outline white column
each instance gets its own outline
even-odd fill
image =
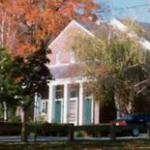
[[[95,108],[94,113],[94,124],[99,124],[100,122],[99,118],[100,116],[100,102],[98,101],[94,101]]]
[[[79,116],[78,114],[79,118],[79,125],[83,125],[83,111],[84,97],[83,86],[83,82],[82,82],[80,83],[79,84]]]
[[[38,95],[36,91],[34,98],[34,121],[37,121],[38,117]]]
[[[91,124],[94,124],[94,119],[95,113],[94,115],[95,110],[94,101],[94,96],[93,95],[89,97],[91,97],[91,108],[92,106],[91,111]]]
[[[63,104],[64,112],[63,119],[63,123],[68,123],[68,85],[66,82],[64,85],[64,99]]]
[[[54,90],[52,89],[54,89],[53,85],[49,84],[49,94],[48,107],[48,122],[51,123],[53,122],[53,111],[54,105],[53,107],[54,94],[53,95]]]

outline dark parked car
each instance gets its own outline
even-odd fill
[[[149,123],[150,121],[150,115],[144,114],[128,114],[130,115],[125,115],[125,116],[115,120],[112,123],[112,125],[115,126],[116,132],[119,133],[130,133],[134,136],[138,136],[140,132],[146,132],[147,130],[147,123]]]

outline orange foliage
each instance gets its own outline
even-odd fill
[[[87,18],[91,13],[92,15],[93,10],[97,9],[98,7],[94,0],[39,0],[0,0],[0,44],[8,48],[13,55],[21,55],[25,56],[25,55],[33,52],[41,48],[41,42],[44,42],[45,45],[51,37],[55,37],[64,27],[68,22],[70,20],[74,18],[79,19],[77,18],[83,19]]]

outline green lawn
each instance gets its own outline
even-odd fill
[[[112,142],[108,141],[106,142],[83,142],[65,143],[60,143],[62,142],[56,143],[46,143],[28,144],[0,144],[0,150],[150,150],[150,141],[146,140],[131,140],[129,141],[122,141]]]

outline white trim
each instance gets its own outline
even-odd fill
[[[73,97],[68,100],[70,101],[74,101],[78,99],[78,97]]]
[[[95,107],[94,105],[95,108],[94,113],[94,124],[99,124],[100,122],[100,101],[95,100],[94,103]]]
[[[69,63],[65,63],[61,64],[55,63],[57,64],[46,64],[46,65],[49,69],[52,68],[65,66],[69,66],[71,64]]]
[[[59,85],[64,85],[65,83],[72,84],[76,83],[87,82],[88,81],[87,78],[81,77],[75,77],[73,78],[66,78],[62,79],[50,80],[49,81],[48,85],[56,85],[54,86]]]
[[[63,106],[64,112],[63,123],[67,123],[68,121],[68,85],[66,82],[64,85],[64,97]]]
[[[92,102],[91,107],[92,107],[91,110],[91,124],[94,124],[94,96],[92,94],[91,99]]]
[[[52,48],[50,47],[55,44],[55,41],[56,43],[58,39],[59,41],[59,37],[60,39],[62,35],[63,37],[64,32],[68,30],[71,25],[74,24],[86,33],[90,35],[90,36],[94,36],[94,34],[93,34],[88,30],[85,28],[80,24],[76,21],[74,20],[73,20],[63,29],[65,30],[62,30],[60,34],[54,39],[48,47],[48,48]]]
[[[84,99],[84,95],[83,91],[84,93],[83,88],[83,82],[80,82],[79,87],[79,125],[83,125],[84,118],[83,117],[83,113]]]
[[[38,95],[36,91],[34,98],[34,121],[35,123],[38,119]]]
[[[80,24],[76,21],[74,20],[70,23],[73,23],[80,27],[80,29],[81,29],[85,32],[91,36],[95,37],[93,36],[96,36],[91,32],[85,28]]]
[[[53,101],[54,97],[54,86],[50,84],[48,84],[49,88],[49,95],[48,108],[48,122],[51,123],[53,122],[53,111],[54,107],[53,109],[54,103]]]
[[[55,98],[54,101],[63,101],[63,98],[57,98],[59,99]]]

